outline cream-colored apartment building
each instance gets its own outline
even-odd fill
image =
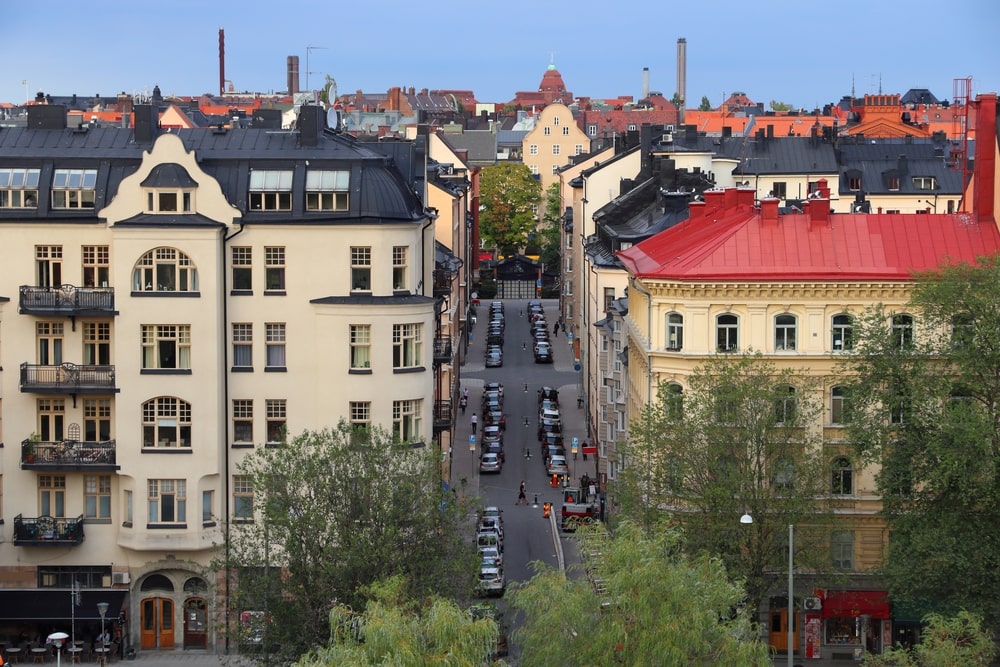
[[[572,112],[566,105],[559,103],[552,103],[545,106],[539,114],[532,130],[527,133],[522,141],[522,162],[539,178],[544,193],[551,184],[559,182],[559,168],[569,163],[573,156],[583,155],[590,152],[590,139],[576,124]]]

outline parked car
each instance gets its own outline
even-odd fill
[[[502,432],[506,430],[507,419],[506,414],[499,410],[489,410],[483,413],[483,426],[498,425]]]
[[[479,574],[478,585],[478,592],[483,595],[489,596],[493,595],[498,596],[503,596],[505,591],[505,577],[502,567],[493,567],[481,566]]]
[[[498,392],[502,399],[504,395],[504,385],[499,382],[494,381],[492,382],[488,382],[484,384],[484,392],[489,392],[494,391]]]
[[[559,411],[559,404],[549,399],[544,399],[539,402],[539,414],[545,411]]]
[[[545,400],[549,400],[557,406],[559,402],[558,397],[558,390],[547,386],[545,386],[538,390],[538,401],[540,405]]]
[[[503,395],[501,392],[494,390],[486,390],[482,393],[481,404],[485,406],[488,403],[495,403],[502,406],[503,400]]]
[[[566,452],[565,447],[561,445],[546,444],[542,446],[542,460],[547,469],[549,459],[555,456],[561,456],[565,459]]]
[[[479,515],[480,520],[487,518],[494,518],[499,521],[500,525],[503,526],[503,511],[497,506],[485,506]]]
[[[493,548],[497,549],[499,553],[503,554],[503,541],[496,532],[488,531],[489,532],[477,533],[477,547],[481,550],[487,548]]]
[[[487,452],[482,455],[480,462],[480,473],[501,473],[502,463],[499,454],[492,452]]]
[[[496,533],[502,541],[504,539],[502,521],[496,517],[481,517],[477,525],[477,533],[492,532]]]
[[[498,566],[502,567],[503,563],[503,558],[499,548],[495,546],[489,547],[479,547],[478,552],[482,565],[493,566]]]
[[[486,357],[485,362],[485,366],[488,368],[503,367],[503,357],[502,352],[490,352]]]
[[[552,455],[549,459],[546,469],[549,475],[557,474],[560,475],[568,474],[568,467],[566,459],[564,455]]]
[[[565,446],[564,442],[564,438],[561,432],[547,431],[540,436],[540,443],[543,449],[548,446],[556,446],[561,448]]]
[[[486,412],[499,411],[503,409],[502,403],[499,398],[499,397],[495,396],[482,402],[481,407],[481,411]]]
[[[551,347],[548,343],[540,342],[536,344],[534,352],[535,363],[553,363],[553,356]]]

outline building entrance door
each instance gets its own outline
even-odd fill
[[[140,606],[141,649],[174,649],[174,629],[173,602],[170,598],[154,597],[143,599]]]

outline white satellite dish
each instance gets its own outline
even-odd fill
[[[333,130],[339,130],[339,113],[337,109],[331,108],[327,111],[326,121],[327,123],[327,127]]]

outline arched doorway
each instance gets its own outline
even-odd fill
[[[184,625],[183,648],[188,649],[207,649],[208,632],[207,613],[207,604],[203,596],[208,590],[207,583],[199,577],[191,577],[184,582],[184,593],[189,596],[184,600]]]
[[[167,649],[172,650],[174,646],[174,601],[168,595],[174,592],[174,587],[171,581],[163,575],[153,574],[144,580],[140,588],[144,595],[140,603],[140,645],[142,649]]]

